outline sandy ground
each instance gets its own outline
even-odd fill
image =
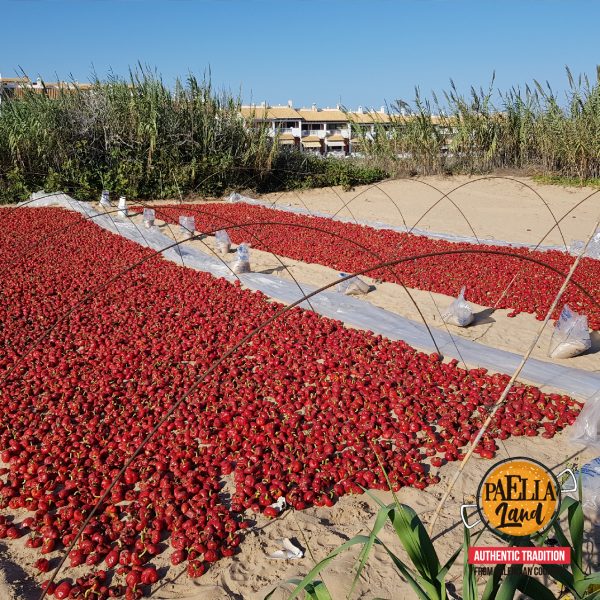
[[[152,594],[155,599],[215,600],[219,599],[259,600],[281,582],[307,573],[317,560],[351,537],[369,532],[378,506],[368,495],[343,497],[333,508],[315,508],[301,512],[287,511],[271,522],[259,516],[235,557],[219,561],[204,577],[195,581],[188,579],[183,566],[172,567],[164,557],[157,566],[167,569],[167,576]],[[536,244],[553,224],[552,217],[537,196],[522,185],[504,180],[487,180],[470,184],[452,193],[451,197],[467,215],[478,236]],[[340,190],[318,190],[300,194],[271,195],[269,199],[334,214],[342,204],[337,194],[346,202],[361,194],[349,204],[357,220],[380,221],[401,225],[400,210],[409,227],[441,195],[426,185],[407,180],[380,184],[394,203],[379,189],[360,189],[345,193]],[[523,353],[540,324],[533,316],[524,314],[510,320],[502,310],[491,314],[483,307],[474,306],[479,316],[474,326],[464,329],[452,327],[451,332],[495,347]],[[463,534],[459,516],[460,504],[472,502],[482,475],[493,463],[476,457],[470,461],[435,527],[436,549],[444,562],[461,543]],[[580,465],[598,455],[598,450],[584,450],[570,443],[567,430],[551,440],[540,438],[511,438],[501,445],[496,459],[525,455],[537,459],[557,472],[576,463]],[[24,538],[8,545],[0,543],[0,599],[35,598],[39,592],[34,577],[33,561],[39,556],[24,548]],[[367,567],[353,594],[353,598],[411,599],[415,595],[399,577],[390,559],[380,547],[372,553]],[[406,488],[399,492],[399,500],[413,507],[426,524],[457,465],[451,462],[438,470],[443,482],[424,491]],[[367,280],[376,287],[363,300],[414,319],[419,315],[400,286]],[[335,599],[345,598],[352,585],[357,552],[349,552],[334,561],[323,573],[323,578]],[[432,231],[472,235],[459,212],[444,199],[418,226]],[[561,224],[567,243],[586,236],[600,208],[599,193],[574,211]],[[593,190],[534,185],[558,219]],[[443,328],[439,314],[452,300],[442,295],[410,290],[433,329]],[[296,278],[303,282],[317,284],[337,279],[337,272],[318,265],[307,265],[281,258]],[[288,536],[305,552],[304,558],[296,561],[270,560],[267,555],[278,548],[278,539]],[[271,254],[251,250],[253,271],[276,272],[279,277],[291,277]],[[599,354],[600,340],[595,333],[593,351],[585,356],[558,362],[588,370],[600,370]],[[600,527],[587,520],[585,553],[594,571],[598,569],[597,549]],[[465,178],[426,178],[425,182],[445,192],[469,180]],[[545,361],[551,330],[547,329],[533,355]],[[448,578],[460,589],[463,562],[460,556]],[[402,556],[393,531],[387,525],[380,537]],[[499,545],[487,531],[479,541],[479,545]],[[544,243],[561,244],[561,236],[554,231]],[[280,599],[287,596],[281,587],[274,598]],[[391,501],[390,494],[377,494],[387,503]],[[223,258],[229,263],[234,259],[233,253]]]
[[[183,592],[185,598],[239,598],[261,600],[275,587],[291,578],[301,578],[320,560],[337,547],[356,535],[370,533],[378,507],[372,497],[365,495],[343,497],[332,509],[316,508],[300,512],[287,511],[279,519],[269,522],[259,519],[257,526],[240,547],[242,552],[234,558],[222,561],[198,583],[205,587],[198,595],[191,594],[196,588],[184,583],[168,583],[155,598],[179,598]],[[479,481],[491,465],[491,461],[475,458],[469,464],[467,474],[457,482],[447,510],[443,512],[435,527],[435,546],[441,562],[445,562],[462,543],[463,530],[459,515],[460,504],[473,502]],[[390,559],[382,548],[375,548],[364,574],[357,586],[353,598],[413,599],[414,595],[406,583],[402,582]],[[552,466],[557,473],[575,460],[586,461],[592,453],[577,454],[578,449],[570,445],[563,434],[552,440],[535,439],[535,456],[545,464]],[[444,488],[455,466],[441,468],[441,483],[424,491],[404,487],[397,495],[400,502],[412,506],[425,524],[435,509]],[[351,550],[335,559],[321,576],[335,599],[345,598],[352,587],[358,551]],[[305,557],[297,561],[269,560],[266,556],[278,548],[278,540],[283,537],[291,538],[305,553]],[[498,458],[531,455],[530,440],[511,439],[499,453]],[[379,537],[396,554],[407,560],[391,526],[387,525]],[[586,532],[586,551],[593,556],[594,540],[600,539],[600,527],[589,523]],[[448,580],[461,588],[463,559],[461,555],[457,560]],[[486,529],[477,545],[498,545],[497,541]],[[292,586],[280,586],[274,597],[278,600],[286,599]],[[376,496],[386,504],[394,501],[390,494],[375,492]],[[214,595],[204,595],[210,590]]]
[[[275,600],[284,600],[293,586],[281,585],[291,578],[302,578],[316,563],[341,544],[360,534],[367,536],[374,522],[378,507],[374,499],[365,495],[344,497],[332,508],[314,508],[299,512],[287,510],[278,519],[268,520],[259,515],[240,547],[240,553],[232,558],[222,559],[198,580],[190,580],[185,573],[185,565],[169,566],[170,549],[153,563],[166,575],[153,590],[151,598],[169,600],[261,600],[276,587]],[[445,562],[462,543],[463,531],[459,514],[461,503],[473,503],[479,481],[493,462],[474,457],[457,483],[451,496],[435,527],[434,534],[435,547],[441,561]],[[584,451],[568,442],[568,433],[564,432],[550,440],[539,438],[511,438],[501,445],[497,458],[524,456],[535,457],[558,473],[574,463],[583,464],[598,453]],[[33,600],[39,595],[33,564],[39,556],[24,547],[25,537],[11,543],[9,552],[4,544],[0,544],[0,599]],[[363,575],[356,585],[352,598],[383,598],[391,600],[409,600],[415,597],[406,583],[401,580],[391,560],[382,548],[375,547]],[[441,483],[422,491],[404,487],[397,495],[399,501],[413,508],[426,525],[456,467],[455,462],[440,469]],[[337,557],[322,573],[322,578],[335,600],[345,598],[352,587],[359,547]],[[598,570],[597,549],[600,538],[600,524],[595,513],[588,513],[585,530],[585,558],[593,570]],[[280,548],[279,540],[286,536],[305,553],[300,560],[271,560],[268,555]],[[379,537],[398,557],[407,560],[391,526],[386,525]],[[447,580],[461,590],[463,559],[462,554],[457,560]],[[488,531],[484,530],[476,545],[482,546],[501,545]],[[390,493],[374,492],[375,496],[387,504],[393,501]],[[79,576],[83,571],[79,569],[66,571],[62,576]],[[55,567],[59,555],[55,552],[48,556]]]
[[[371,187],[364,186],[348,192],[335,188],[265,195],[260,198],[274,204],[300,207],[313,211],[324,212],[359,221],[377,221],[399,226],[417,227],[428,231],[470,236],[474,234],[479,238],[548,245],[562,245],[589,236],[593,224],[600,216],[600,192],[588,187],[577,188],[538,184],[529,178],[491,178],[457,176],[453,177],[431,177],[385,181]],[[560,231],[555,225],[555,218],[559,223]]]

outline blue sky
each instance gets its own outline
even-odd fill
[[[446,89],[451,77],[462,92],[472,85],[486,87],[496,71],[496,88],[505,89],[537,79],[560,91],[568,86],[564,66],[568,64],[573,72],[594,76],[600,57],[597,28],[600,21],[600,2],[593,0],[221,0],[0,0],[0,75],[13,76],[20,66],[32,77],[88,80],[93,70],[101,77],[111,71],[122,76],[139,61],[159,70],[167,84],[190,72],[200,75],[210,67],[214,85],[242,94],[243,100],[284,104],[291,98],[295,105],[335,105],[376,107],[399,98],[412,101],[417,84],[425,94]]]

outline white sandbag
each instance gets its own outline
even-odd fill
[[[242,197],[239,193],[235,192],[232,192],[229,197],[228,201],[231,203],[235,203],[236,202],[241,201]]]
[[[118,212],[120,216],[125,218],[128,217],[127,204],[126,197],[122,195],[119,199],[118,204]]]
[[[591,348],[591,341],[586,315],[580,315],[571,310],[569,306],[565,304],[556,325],[550,342],[550,346],[548,354],[551,358],[564,359],[571,358],[581,354]]]
[[[569,439],[573,443],[600,448],[600,392],[586,401],[581,411],[576,420],[570,429],[570,435]]]
[[[195,230],[195,218],[192,216],[179,216],[180,233],[187,237],[193,237]]]
[[[347,295],[361,295],[365,294],[369,292],[370,288],[369,284],[360,279],[360,278],[356,276],[349,279],[344,280],[337,284],[337,290],[339,293],[343,293]],[[343,278],[348,275],[345,273],[339,273],[339,276]]]
[[[100,203],[101,206],[106,207],[110,207],[110,192],[107,190],[103,190],[101,194]]]
[[[590,519],[593,524],[597,524],[600,519],[600,457],[598,457],[583,465],[575,474],[575,481],[580,482],[583,505],[583,511],[585,516]]]
[[[144,225],[146,228],[150,228],[154,226],[155,224],[155,210],[150,208],[144,208],[143,213],[143,217]]]
[[[236,261],[233,263],[232,268],[233,272],[237,274],[251,272],[250,261],[250,254],[249,252],[250,244],[246,243],[243,243],[238,246],[237,250],[237,254]]]
[[[225,230],[219,230],[215,232],[216,244],[218,251],[222,254],[226,254],[230,252],[231,246],[231,240],[229,236]]]
[[[400,340],[423,351],[430,352],[437,351],[425,326],[421,323],[407,319],[397,314],[372,305],[352,296],[343,297],[335,292],[324,291],[310,298],[310,307],[305,300],[300,306],[314,311],[325,316],[394,340]],[[116,227],[112,217],[98,212],[87,202],[78,201],[63,193],[50,194],[40,191],[31,195],[30,199],[17,205],[31,208],[57,206],[79,213],[100,227],[138,244],[160,251],[166,259],[181,265],[183,256],[178,247],[173,247],[173,240],[156,229],[143,234],[137,227]],[[585,400],[598,392],[598,374],[563,364],[530,358],[523,368],[521,376],[536,385],[557,388],[568,395]],[[467,363],[484,367],[496,372],[511,374],[518,368],[522,359],[521,355],[494,348],[462,337],[453,337],[443,329],[434,332],[438,348],[447,357],[463,360]],[[314,286],[302,283],[302,292],[296,283],[269,274],[253,273],[244,276],[244,282],[249,289],[258,290],[270,297],[289,304],[300,300],[304,294],[316,290]],[[185,248],[185,267],[205,272],[231,281],[235,279],[230,268],[224,265],[222,261],[196,248]]]
[[[446,311],[442,316],[443,321],[448,324],[454,325],[460,327],[465,327],[473,323],[474,317],[471,306],[464,299],[466,287],[463,286],[457,299],[453,301]]]

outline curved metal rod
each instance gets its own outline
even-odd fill
[[[239,280],[241,281],[238,275],[233,270],[229,264],[211,247],[201,238],[198,238],[199,241]],[[302,294],[303,291],[299,283],[294,276],[287,265],[285,265],[281,259],[275,253],[271,252],[272,255],[288,273]],[[108,216],[118,232],[118,224],[111,218],[111,213],[118,212],[119,208],[111,211],[107,211],[90,216],[86,214],[84,215],[84,220],[91,220],[104,214]],[[65,227],[61,227],[43,238],[30,249],[32,251],[54,234],[59,234],[65,230]],[[148,243],[142,230],[136,225],[131,216],[127,215],[126,216],[136,228],[146,243]],[[165,221],[166,225],[174,239],[175,235],[169,222]],[[145,208],[152,208],[145,203],[147,202],[141,201],[136,204],[138,204]],[[265,243],[255,234],[250,234],[260,243]],[[180,256],[182,266],[186,267],[182,253]],[[72,206],[71,198],[65,193],[68,203]],[[312,311],[314,310],[309,300],[308,303]],[[5,268],[0,274],[2,274],[7,271]],[[14,262],[14,261],[9,264],[8,269]],[[82,220],[77,222],[81,224]],[[51,197],[53,194],[46,197]]]
[[[304,200],[301,195],[297,190],[284,190],[283,192],[279,193],[278,198],[272,202],[269,202],[269,208],[276,209],[276,204],[277,200],[281,198],[284,193],[292,193],[299,201],[303,205],[305,209],[310,215],[315,216]],[[331,189],[339,197],[333,186],[327,186],[316,188],[310,188],[313,189]],[[277,176],[272,174],[271,177],[274,177],[280,184],[284,184],[284,182],[281,178]],[[355,220],[358,225],[358,222],[354,216],[352,215]]]
[[[414,225],[409,229],[403,216],[399,208],[389,194],[383,191],[379,183],[373,184],[368,188],[362,191],[347,202],[349,204],[371,189],[376,188],[383,192],[392,202],[399,212],[402,218],[404,225],[407,229],[407,233],[411,233],[418,223],[431,209],[445,198],[455,207],[462,216],[473,234],[473,235],[479,244],[481,242],[469,220],[460,208],[448,195],[452,190],[447,194],[444,194],[441,190],[432,184],[418,179],[404,179],[403,181],[424,185],[438,192],[442,197],[424,213]],[[331,218],[335,217],[343,209],[341,209],[333,214]],[[394,180],[386,180],[390,182]]]
[[[564,277],[564,273],[555,267],[537,259],[508,251],[503,251],[480,248],[463,249],[439,251],[419,254],[391,261],[381,262],[379,267],[369,267],[356,273],[356,275],[370,272],[379,268],[384,268],[413,260],[441,256],[472,254],[485,254],[505,256],[516,258],[536,264],[548,269]],[[121,276],[139,265],[169,249],[179,246],[184,241],[178,241],[157,251],[121,271],[93,290],[87,293],[48,329],[32,343],[25,353],[21,355],[18,359],[6,373],[0,381],[1,384],[6,380],[23,359],[29,355],[41,341],[45,339],[57,326],[70,316],[74,311],[97,293],[107,287]],[[282,225],[298,227],[304,229],[319,230],[313,226],[275,222],[263,222],[259,223],[249,223],[230,226],[230,229],[237,229],[255,225]],[[600,308],[600,303],[579,283],[572,281],[571,283],[590,299],[594,305]],[[198,235],[210,234],[221,228],[217,228],[210,232],[206,232]],[[307,296],[306,300],[316,295],[311,293]],[[187,241],[194,239],[200,236],[192,236]],[[345,281],[346,278],[340,278],[338,282]],[[334,235],[332,232],[326,232]]]
[[[405,284],[401,282],[399,283],[408,296],[412,304],[417,311],[430,336],[438,354],[441,356],[441,352],[435,340],[431,329],[421,309],[418,305],[412,294]],[[348,238],[341,236],[337,236],[346,241],[357,245],[367,252],[369,252],[378,259],[382,259],[378,254]],[[303,199],[295,190],[291,190],[304,206],[309,215],[314,216],[312,212]],[[383,190],[381,190],[389,199],[397,209],[404,223],[405,223],[402,213],[389,194]],[[345,203],[333,186],[326,186],[336,194],[342,203]],[[349,208],[347,210],[354,219],[356,224],[361,225]],[[274,206],[276,201],[269,205],[268,209],[277,210]],[[375,183],[372,187],[378,187]],[[283,195],[283,191],[279,196],[279,198]],[[281,183],[283,181],[278,178]]]
[[[558,227],[566,251],[568,248],[563,233],[553,212],[548,205],[543,197],[530,185],[515,178],[506,176],[499,176],[492,175],[488,176],[484,176],[462,183],[446,193],[427,210],[415,223],[411,229],[411,232],[428,213],[443,200],[451,194],[459,189],[480,181],[496,179],[500,179],[514,182],[524,186],[534,193],[542,202],[550,213],[554,221],[555,225],[552,229]]]
[[[565,246],[565,250],[567,250],[566,242],[562,231],[559,224],[566,216],[585,201],[600,191],[598,190],[589,195],[573,207],[557,221],[556,217],[546,201],[537,190],[527,183],[512,177],[506,176],[483,176],[459,185],[448,192],[444,193],[437,187],[427,182],[420,180],[407,179],[406,181],[422,184],[437,191],[441,196],[433,205],[426,210],[410,229],[407,233],[411,233],[418,224],[426,215],[429,212],[443,200],[447,198],[461,214],[469,226],[478,243],[481,243],[472,225],[462,210],[458,206],[449,196],[455,191],[466,186],[483,180],[500,179],[514,182],[527,188],[539,198],[550,213],[553,219],[555,224],[541,239],[532,250],[537,250],[546,237],[557,227]],[[521,266],[512,279],[500,295],[492,308],[495,311],[499,303],[506,295],[514,282],[520,274],[523,267]],[[376,187],[383,192],[382,188],[376,184],[364,190],[346,203],[349,204],[361,195]],[[331,218],[334,218],[342,209],[333,214]],[[407,227],[402,213],[400,212],[405,227]],[[394,201],[388,196],[393,204],[399,209]],[[491,325],[484,334],[490,329]]]
[[[555,225],[552,226],[534,247],[531,251],[536,251],[548,236],[557,226],[558,228],[564,243],[564,236],[560,228],[559,223],[563,221],[566,217],[568,215],[586,201],[598,193],[600,190],[596,190],[578,202],[561,217],[557,221],[555,217]],[[506,295],[511,287],[523,270],[523,266],[521,266],[514,275],[509,283],[498,298],[492,307],[492,311],[496,310],[499,303]],[[491,323],[486,330],[478,339],[486,335],[492,326]],[[519,182],[528,187],[525,183],[515,180],[515,181]]]
[[[338,198],[344,205],[344,201],[341,196],[333,186],[328,186],[334,193]],[[357,225],[361,225],[360,224],[355,216],[348,206],[346,204],[346,208],[351,216],[354,220]]]
[[[31,197],[27,200],[22,202],[15,205],[10,208],[4,208],[0,209],[0,222],[2,219],[2,217],[8,217],[14,212],[21,208],[27,207],[31,203],[42,199],[49,198],[63,192],[48,192],[43,195],[36,198],[31,198]]]
[[[280,225],[288,227],[296,227],[318,232],[338,238],[355,246],[378,260],[383,260],[382,256],[368,247],[358,242],[343,235],[312,225],[265,221],[245,222],[242,227],[250,227],[256,225],[265,226],[271,226]],[[414,307],[417,311],[427,331],[438,354],[442,356],[440,349],[434,337],[433,332],[422,311],[411,292],[401,280],[398,283],[406,293]],[[238,225],[240,224],[221,216],[201,209],[195,209],[189,208],[190,212],[194,212],[194,210],[199,214],[206,214],[213,217],[221,219],[231,224]],[[398,274],[393,269],[387,268],[388,272],[399,280]],[[277,255],[272,251],[268,250],[276,259]],[[228,225],[229,228],[239,228]],[[298,284],[301,294],[303,291]],[[289,270],[290,276],[294,277]],[[191,206],[186,204],[186,208]],[[260,239],[259,243],[264,243]],[[307,301],[311,307],[310,301]]]
[[[257,234],[251,232],[250,236],[254,238],[259,244],[263,244],[267,247],[266,251],[270,253],[272,257],[276,259],[285,270],[296,285],[300,293],[303,293],[302,287],[289,268],[278,255],[268,249],[268,246],[259,238]],[[240,282],[242,282],[238,274],[234,272],[230,265],[212,248],[200,237],[198,238],[213,255],[219,259]],[[192,205],[181,204],[178,206],[185,206],[185,210],[192,212],[199,212],[196,210],[191,208]],[[169,206],[157,206],[153,209],[160,212],[166,210]],[[313,307],[309,300],[307,302],[311,310],[315,312]],[[183,242],[193,240],[189,238],[181,241]],[[199,232],[203,235],[207,235],[207,232]],[[168,220],[165,220],[165,223],[169,224]],[[232,220],[231,223],[235,223]]]
[[[562,222],[567,216],[582,204],[589,199],[599,193],[600,193],[600,188],[591,193],[587,196],[578,202],[561,217],[555,225],[551,227],[541,240],[535,247],[537,249],[550,233],[557,227],[559,227],[558,223]]]
[[[356,276],[365,274],[381,268],[394,266],[408,261],[452,254],[466,254],[479,253],[501,255],[511,255],[519,259],[542,264],[566,278],[565,274],[552,267],[534,259],[513,253],[481,249],[464,250],[460,249],[453,251],[425,253],[388,261],[362,269],[353,274],[327,284],[305,295],[298,300],[282,308],[262,323],[258,325],[218,359],[203,373],[197,378],[188,390],[159,420],[133,453],[126,461],[111,483],[101,495],[81,526],[78,532],[64,552],[50,579],[50,584],[54,581],[70,552],[79,540],[84,530],[90,522],[108,495],[147,443],[155,436],[159,429],[175,412],[187,398],[199,388],[202,382],[226,360],[248,341],[276,320],[303,302],[336,285],[340,281],[344,281]],[[142,259],[131,265],[100,287],[105,288],[122,275],[154,257],[154,255]],[[47,594],[44,589],[38,600],[43,600]],[[88,299],[89,295],[77,304],[80,305]]]
[[[340,234],[313,226],[296,225],[280,222],[279,224],[283,226],[294,226],[307,228],[339,238],[358,247],[373,256],[378,260],[382,260],[381,256],[367,247],[355,241]],[[417,311],[432,340],[438,354],[441,356],[441,352],[433,335],[432,329],[427,322],[425,317],[410,291],[401,280],[399,283],[407,294],[411,302]],[[284,263],[276,253],[268,249],[268,245],[263,242],[256,234],[251,234],[256,240],[267,247],[267,251],[283,266],[299,289],[300,293],[303,293],[302,288],[287,265]],[[226,223],[233,224],[239,226],[238,222],[229,220],[225,217],[198,208],[194,208],[194,205],[185,205],[190,212],[195,212],[199,214],[206,214],[220,219]],[[235,274],[228,263],[227,263],[209,246],[200,238],[205,245],[234,275],[239,280],[239,276]],[[62,227],[49,234],[31,248],[31,252],[52,235],[60,233],[66,228]],[[275,225],[275,222],[258,222],[243,223],[242,226],[265,225],[263,224]],[[78,220],[73,225],[78,226],[87,220],[91,220],[100,214],[93,216],[84,215],[84,221]],[[155,205],[154,210],[163,210],[169,206],[157,207]],[[4,271],[0,272],[2,274],[17,261],[12,261]],[[307,301],[311,309],[315,312],[309,300]],[[397,274],[391,271],[391,274],[397,277]],[[209,232],[201,232],[202,236]]]

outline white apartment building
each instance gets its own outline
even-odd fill
[[[287,106],[249,105],[241,107],[242,117],[248,121],[265,124],[269,133],[281,146],[288,146],[295,149],[322,155],[346,156],[359,150],[360,140],[352,135],[360,127],[368,137],[375,134],[375,127],[392,123],[392,118],[383,107],[378,111],[365,111],[360,107],[355,111],[342,111],[340,107],[320,109],[315,104],[310,108],[294,108],[291,100]]]

